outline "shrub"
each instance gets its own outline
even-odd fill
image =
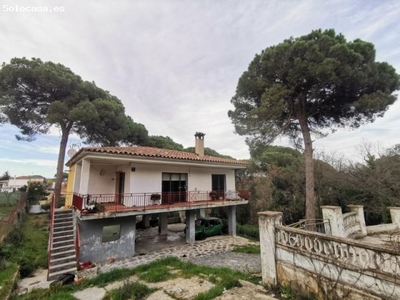
[[[257,226],[249,225],[248,224],[244,225],[237,224],[237,233],[242,236],[254,239],[259,240],[259,229]]]

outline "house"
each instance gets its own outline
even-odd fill
[[[204,155],[204,133],[196,132],[195,137],[195,153],[148,147],[89,147],[81,149],[65,164],[70,168],[67,189],[66,205],[74,206],[77,231],[76,235],[80,261],[89,261],[101,262],[111,258],[122,258],[135,256],[136,217],[140,216],[147,220],[149,216],[158,216],[160,235],[167,234],[168,212],[185,212],[186,220],[186,239],[188,243],[195,243],[195,216],[202,210],[219,207],[226,207],[228,212],[228,220],[229,234],[236,235],[236,206],[248,203],[247,197],[235,190],[235,172],[248,166],[248,162]]]
[[[12,177],[9,179],[7,184],[7,188],[10,189],[15,190],[13,189],[18,189],[24,186],[28,186],[31,183],[43,183],[45,179],[43,176],[37,175],[31,175],[29,176],[16,176]]]

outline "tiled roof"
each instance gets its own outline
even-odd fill
[[[205,155],[201,157],[197,154],[188,152],[165,149],[149,147],[86,147],[79,150],[67,163],[67,165],[76,157],[83,152],[91,152],[111,154],[118,154],[123,155],[143,157],[164,158],[164,159],[185,160],[204,162],[210,162],[226,164],[248,165],[249,163],[245,161],[209,156]]]

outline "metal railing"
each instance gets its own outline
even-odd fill
[[[237,192],[215,191],[184,191],[180,192],[160,192],[138,193],[110,194],[91,194],[83,195],[74,193],[72,205],[78,210],[82,212],[116,212],[142,210],[146,210],[182,206],[188,207],[202,205],[211,205],[214,203],[222,203],[234,200],[239,200],[241,199]]]
[[[308,219],[309,220],[304,219],[306,220],[301,220],[298,222],[288,225],[287,224],[288,227],[297,228],[309,231],[317,232],[327,234],[331,234],[331,228],[329,220],[325,219],[312,219],[314,220]]]
[[[51,203],[50,214],[50,228],[49,232],[48,249],[48,263],[47,274],[47,278],[49,278],[50,265],[51,253],[52,255],[53,237],[54,220],[55,206],[55,201],[54,194],[53,194]]]

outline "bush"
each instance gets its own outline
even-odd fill
[[[237,234],[245,237],[250,238],[257,240],[259,240],[259,229],[257,226],[249,225],[243,225],[237,224]]]

